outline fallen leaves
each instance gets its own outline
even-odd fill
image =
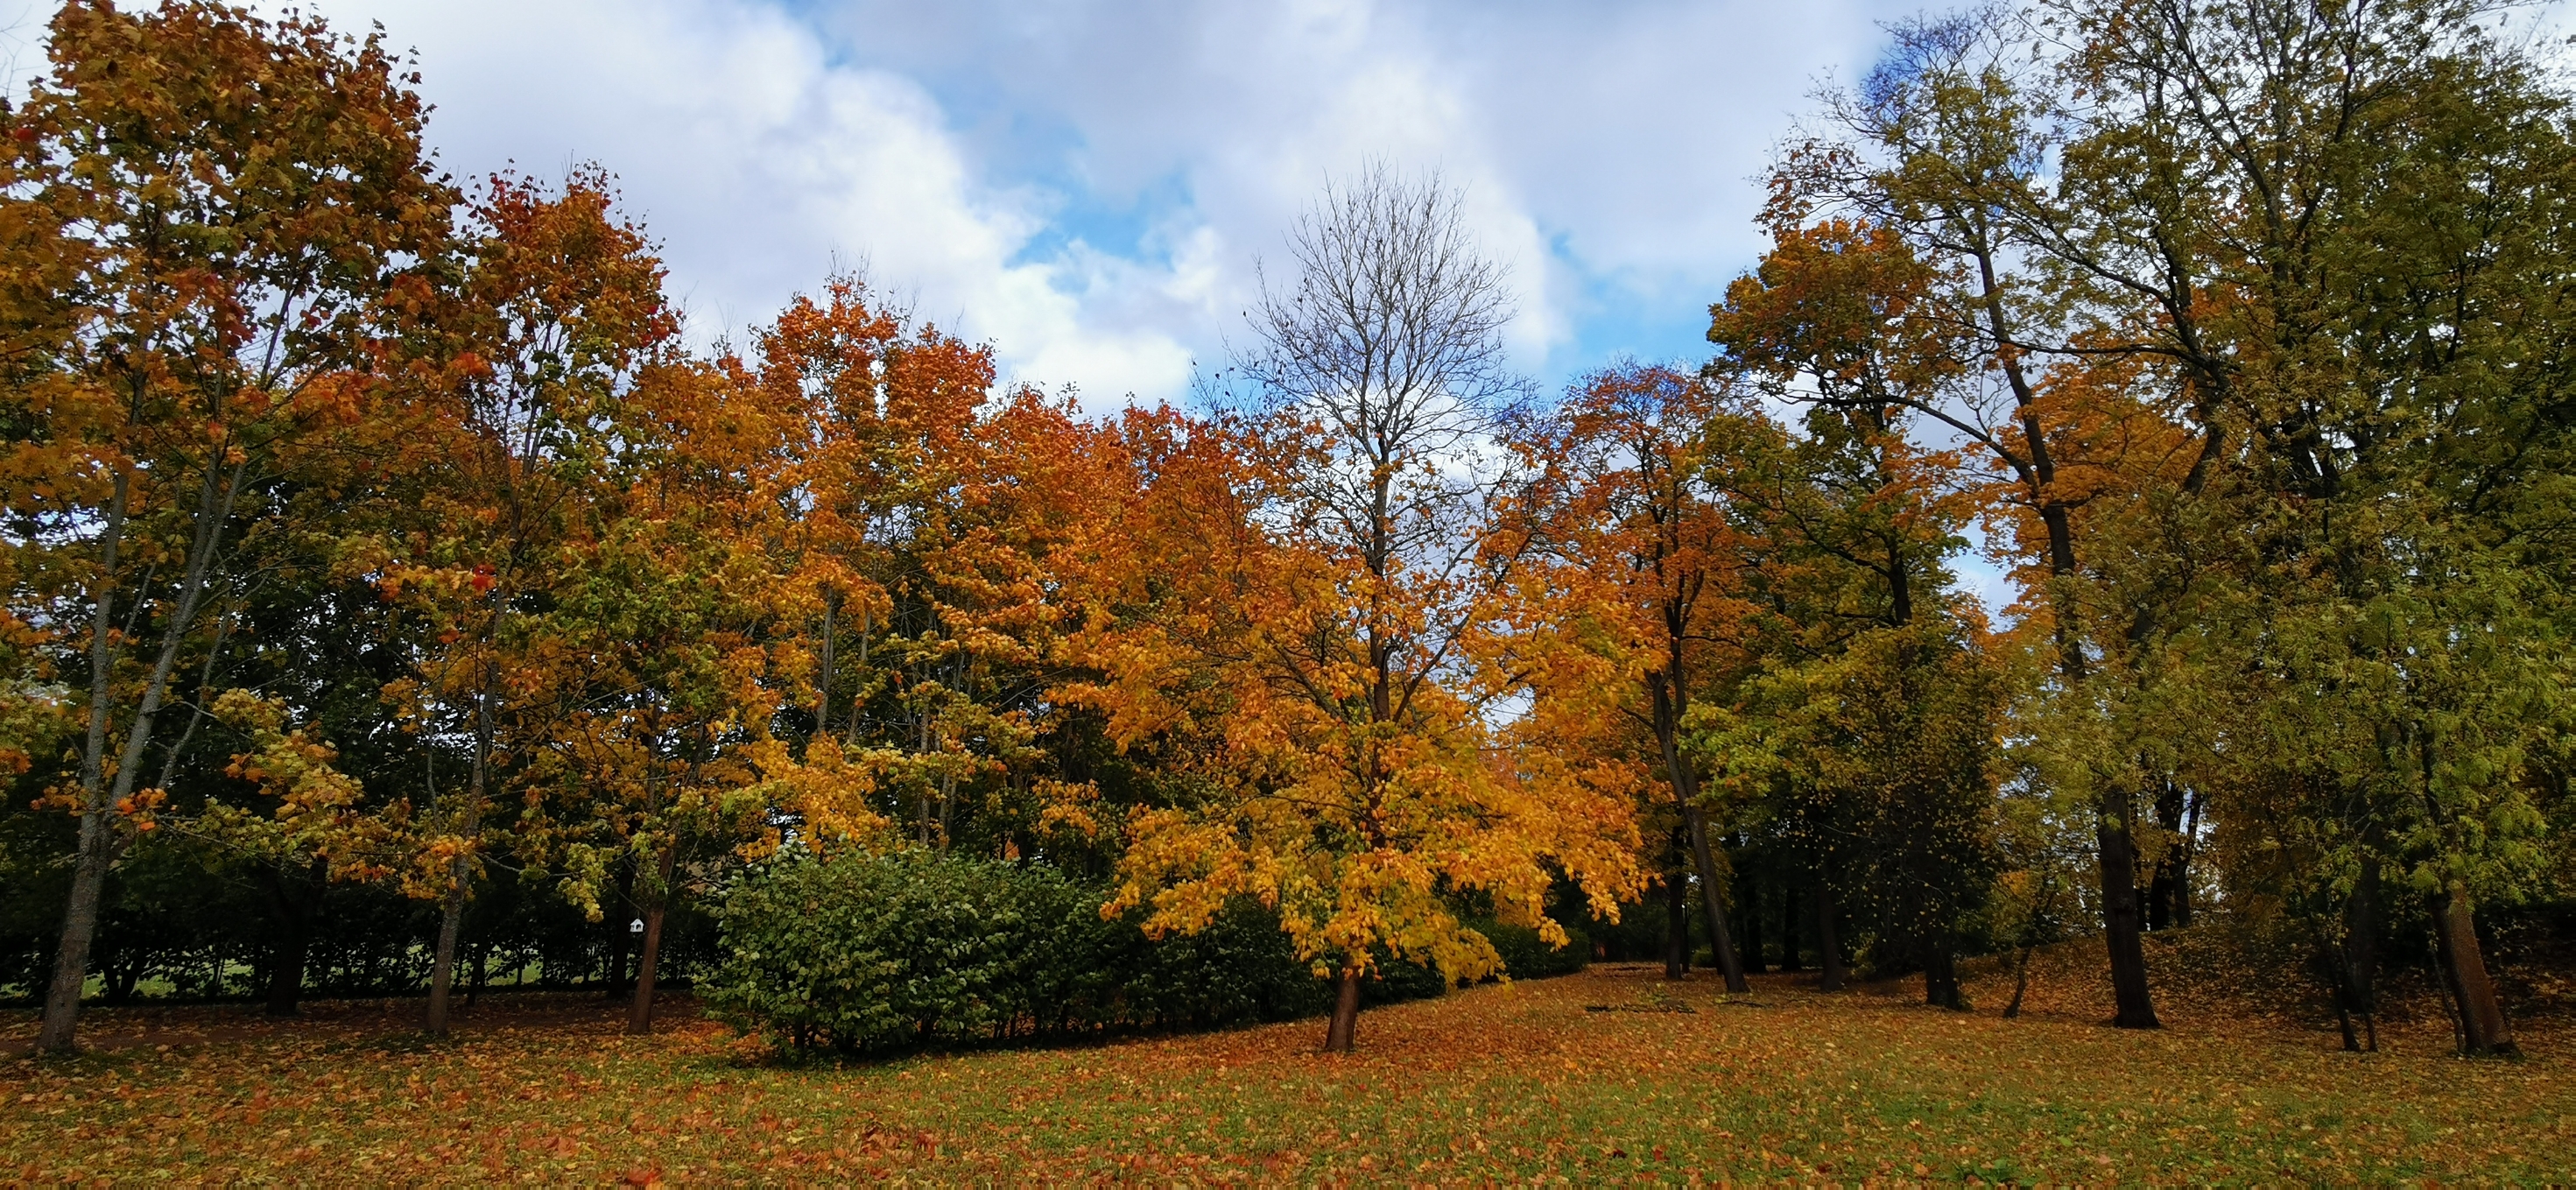
[[[937,1180],[1331,1181],[1340,1180],[1850,1180],[1881,1177],[2001,1181],[2567,1179],[2576,1143],[2564,1027],[2526,1022],[2531,1058],[2518,1064],[2452,1060],[2437,1022],[2387,1031],[2391,1052],[2359,1057],[2332,1053],[2330,1036],[2257,1022],[2223,1030],[2186,1017],[2161,1035],[2113,1031],[2082,1017],[1942,1013],[1873,993],[1820,997],[1784,976],[1757,977],[1767,1012],[1723,1013],[1715,982],[1664,983],[1657,968],[1599,968],[1575,977],[1478,988],[1368,1013],[1358,1055],[1320,1055],[1309,1022],[1085,1048],[994,1052],[803,1068],[741,1066],[724,1031],[702,1021],[612,1046],[613,1014],[480,1032],[448,1047],[412,1048],[278,1034],[164,1054],[132,1049],[57,1066],[0,1059],[0,1168],[30,1183],[168,1172],[197,1181],[270,1180],[327,1167],[364,1181],[540,1180],[606,1182]],[[1686,1005],[1696,1011],[1587,1012],[1599,1005]]]

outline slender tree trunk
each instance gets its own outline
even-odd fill
[[[470,767],[468,798],[462,832],[467,845],[450,862],[451,887],[444,899],[441,925],[434,956],[431,986],[425,1017],[425,1029],[432,1037],[444,1038],[448,1031],[449,1001],[452,988],[457,945],[470,886],[472,845],[478,834],[488,784],[490,760],[496,733],[494,720],[495,676],[488,651],[498,639],[500,617],[504,608],[501,585],[495,582],[490,599],[491,611],[486,630],[486,656],[480,659],[484,669],[478,677],[474,716],[474,749]]]
[[[646,925],[637,970],[635,995],[630,1008],[627,1032],[634,1035],[650,1034],[660,945],[676,860],[676,844],[666,844],[657,866],[660,886],[643,915]]]
[[[819,654],[820,672],[817,683],[817,702],[815,728],[808,742],[826,738],[831,734],[828,723],[832,687],[835,681],[834,630],[835,613],[841,599],[836,591],[825,599]]]
[[[2188,806],[2175,876],[2174,920],[2177,927],[2188,928],[2193,924],[2192,865],[2197,849],[2197,829],[2202,807],[2202,798],[2196,790],[2188,794]]]
[[[1716,877],[1717,870],[1707,835],[1704,812],[1695,802],[1685,803],[1684,810],[1701,885],[1714,953],[1724,974],[1729,993],[1749,992],[1749,985],[1728,929],[1721,889]]]
[[[1335,1006],[1329,1021],[1325,1050],[1332,1053],[1351,1053],[1355,1046],[1356,1020],[1359,1012],[1361,971],[1357,966],[1344,966],[1339,976]]]
[[[89,721],[81,762],[82,811],[78,847],[55,964],[34,1049],[37,1053],[66,1055],[76,1051],[75,1027],[107,873],[121,851],[108,816],[131,793],[178,655],[196,616],[227,519],[237,499],[247,461],[234,463],[227,482],[222,466],[210,461],[202,484],[184,573],[177,596],[162,624],[159,651],[134,713],[112,779],[105,767],[114,654],[110,642],[119,555],[130,490],[130,475],[120,468],[113,477],[111,501],[101,528],[101,568],[91,603]],[[217,442],[219,460],[232,444],[228,436]]]
[[[443,1038],[448,1035],[451,996],[464,911],[468,898],[471,869],[468,859],[461,855],[450,862],[451,887],[443,899],[439,931],[435,947],[431,983],[424,1021],[424,1030],[432,1037]],[[468,806],[464,828],[469,839],[479,829],[480,801],[479,796]],[[478,758],[475,785],[479,794],[481,765]]]
[[[1820,870],[1814,877],[1814,900],[1820,971],[1819,990],[1829,992],[1844,990],[1847,973],[1839,941],[1835,906],[1832,899],[1829,882]]]
[[[2436,913],[2437,940],[2455,999],[2460,1028],[2460,1050],[2465,1055],[2511,1056],[2520,1054],[2485,962],[2476,933],[2472,902],[2462,882],[2454,880]]]
[[[2345,933],[2341,956],[2354,1012],[2358,1014],[2365,1035],[2361,1049],[2376,1053],[2376,966],[2381,870],[2376,858],[2366,858],[2346,911]]]
[[[2116,1006],[2113,1024],[2120,1028],[2154,1029],[2161,1026],[2153,1010],[2143,953],[2143,923],[2136,877],[2136,848],[2130,825],[2133,820],[2129,791],[2115,784],[2103,797],[2097,836],[2108,951]]]
[[[632,934],[634,869],[632,858],[621,858],[617,883],[608,912],[603,915],[608,928],[605,998],[614,1001],[628,990],[627,963]]]
[[[2015,966],[2015,982],[2013,994],[2002,1014],[2005,1019],[2015,1019],[2020,1015],[2027,988],[2029,964],[2035,949],[2035,943],[2026,941],[2019,949]]]
[[[2146,930],[2153,931],[2173,928],[2188,911],[2182,904],[2187,898],[2180,890],[2185,854],[2181,836],[2184,815],[2183,792],[2168,778],[2158,793],[2153,807],[2158,826],[2175,836],[2158,861],[2151,876],[2146,903]]]
[[[1666,978],[1678,980],[1686,977],[1690,969],[1689,916],[1687,891],[1688,863],[1682,856],[1683,849],[1677,836],[1675,843],[1673,859],[1666,878],[1666,893],[1665,968]]]
[[[1957,976],[1954,951],[1946,932],[1936,932],[1922,940],[1919,956],[1923,966],[1926,1003],[1931,1006],[1962,1011],[1967,1007]]]
[[[265,1011],[268,1016],[289,1017],[297,1015],[310,945],[312,919],[318,910],[321,882],[328,877],[325,861],[316,859],[300,881],[293,876],[271,875],[283,929],[269,971]]]
[[[1765,946],[1762,930],[1761,871],[1748,852],[1746,864],[1737,869],[1745,933],[1742,960],[1748,974],[1766,971]]]
[[[1788,864],[1784,859],[1782,870],[1782,878],[1779,885],[1781,954],[1780,970],[1785,973],[1804,971],[1804,965],[1801,950],[1801,936],[1798,926],[1800,898]]]

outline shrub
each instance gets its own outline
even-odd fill
[[[722,899],[718,964],[697,990],[718,1020],[796,1048],[827,1047],[867,1052],[1153,1029],[1207,1028],[1312,1016],[1329,1010],[1332,992],[1297,956],[1275,913],[1249,900],[1230,904],[1201,932],[1152,941],[1140,929],[1141,912],[1105,921],[1097,912],[1107,892],[1041,866],[912,853],[822,861],[792,855],[755,868],[737,880]],[[1519,976],[1579,969],[1587,947],[1549,948],[1527,929],[1480,922]],[[1440,995],[1446,984],[1435,971],[1381,958],[1381,976],[1364,986],[1364,1000],[1373,1004]]]

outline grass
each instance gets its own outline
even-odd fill
[[[1106,1045],[795,1067],[764,1061],[712,1023],[682,1019],[654,1038],[621,1038],[612,1010],[591,998],[491,997],[460,1040],[429,1046],[399,1032],[399,1017],[357,1010],[285,1030],[187,1017],[87,1018],[95,1035],[158,1026],[137,1044],[58,1064],[0,1057],[0,1179],[386,1182],[541,1181],[1103,1180],[1260,1182],[1874,1180],[2297,1182],[2412,1179],[2565,1182],[2576,1176],[2574,1034],[2550,1022],[2525,1026],[2523,1062],[2450,1059],[2441,1021],[2391,1022],[2380,1055],[2337,1054],[2330,1034],[2266,1019],[2179,1006],[2161,1033],[2120,1032],[2095,1024],[2081,982],[2043,978],[2023,1020],[1999,1019],[2005,992],[1991,973],[1970,986],[1983,1011],[1959,1015],[1906,1004],[1900,987],[1823,997],[1775,975],[1734,1001],[1706,977],[1669,985],[1655,968],[1599,967],[1569,978],[1479,988],[1364,1014],[1357,1056],[1317,1054],[1321,1021]]]

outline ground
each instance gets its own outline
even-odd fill
[[[179,1180],[407,1183],[466,1181],[1008,1181],[1299,1182],[1890,1180],[2244,1182],[2576,1180],[2576,1030],[2550,1020],[2523,1023],[2524,1061],[2456,1060],[2439,1017],[2390,1022],[2378,1055],[2343,1055],[2319,1026],[2169,996],[2162,1032],[2104,1028],[2080,952],[2043,963],[2025,1016],[2001,1019],[2010,984],[1990,962],[1969,983],[1978,1011],[1957,1014],[1909,1004],[1905,984],[1820,996],[1793,975],[1758,976],[1753,996],[1730,998],[1705,974],[1672,985],[1656,967],[1602,966],[1572,977],[1476,988],[1364,1014],[1356,1056],[1318,1054],[1322,1021],[1076,1047],[790,1066],[678,1007],[653,1038],[619,1037],[620,1015],[593,995],[487,996],[455,1042],[433,1046],[404,1031],[415,1005],[320,1005],[306,1022],[271,1026],[242,1009],[102,1010],[83,1018],[97,1051],[67,1064],[0,1056],[0,1182]],[[31,1014],[0,1017],[0,1042],[23,1052]]]

